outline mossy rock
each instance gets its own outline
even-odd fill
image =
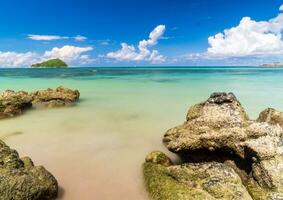
[[[181,165],[165,165],[154,162],[147,162],[143,164],[143,170],[146,188],[152,200],[214,200],[218,199],[227,200],[250,200],[252,199],[248,192],[242,183],[241,179],[233,169],[224,164],[215,162],[199,163],[188,163]]]
[[[40,166],[35,166],[29,157],[19,158],[18,153],[14,150],[9,148],[5,143],[0,140],[0,199],[3,200],[51,200],[56,199],[58,192],[58,184],[56,180],[51,173],[47,171],[44,167]]]

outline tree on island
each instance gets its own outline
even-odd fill
[[[40,63],[32,64],[31,67],[36,68],[65,68],[69,66],[65,63],[65,62],[58,58],[54,58],[56,59],[51,59]]]

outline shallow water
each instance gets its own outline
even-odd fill
[[[55,175],[61,188],[59,199],[69,200],[86,199],[107,199],[140,200],[147,199],[142,180],[141,166],[147,153],[153,150],[162,150],[166,151],[162,144],[162,136],[166,130],[183,122],[185,118],[186,112],[191,105],[207,99],[212,92],[219,91],[234,92],[245,108],[251,118],[256,118],[259,112],[268,107],[273,107],[283,111],[283,69],[273,69],[249,67],[245,68],[239,67],[235,68],[223,67],[213,68],[205,67],[173,68],[80,68],[58,69],[0,69],[0,90],[10,89],[31,91],[41,89],[54,88],[60,85],[79,89],[81,93],[81,99],[77,106],[57,109],[46,109],[30,110],[23,115],[12,119],[0,121],[0,138],[13,148],[17,149],[21,156],[29,155],[37,165],[43,165]]]

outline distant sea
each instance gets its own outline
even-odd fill
[[[81,92],[81,99],[77,106],[57,109],[32,110],[19,117],[0,121],[0,138],[12,147],[18,150],[21,156],[29,155],[37,165],[43,165],[57,177],[61,188],[60,199],[76,200],[81,199],[136,199],[147,199],[142,182],[141,165],[147,153],[153,150],[162,150],[166,151],[162,144],[162,137],[166,130],[176,125],[183,123],[187,111],[190,106],[207,99],[212,92],[222,91],[234,93],[247,111],[250,118],[255,119],[261,111],[268,107],[272,107],[283,111],[283,68],[243,67],[142,67],[88,68],[48,69],[30,69],[24,68],[18,69],[0,68],[0,92],[7,89],[33,91],[39,89],[54,88],[61,85],[67,87],[77,89]]]

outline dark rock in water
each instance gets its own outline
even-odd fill
[[[218,186],[224,190],[216,189],[223,196],[214,196],[208,192],[210,197],[183,198],[179,198],[178,194],[164,189],[159,180],[152,178],[149,179],[154,181],[154,185],[151,181],[149,186],[148,183],[149,178],[145,175],[147,186],[149,193],[157,187],[161,195],[165,195],[169,193],[173,195],[170,199],[246,199],[252,198],[257,200],[276,199],[283,199],[283,158],[282,154],[283,152],[282,140],[283,134],[283,114],[273,109],[268,109],[262,112],[257,121],[250,120],[237,98],[231,93],[214,93],[204,102],[193,106],[189,109],[186,122],[181,125],[167,131],[163,139],[165,146],[171,151],[178,154],[182,157],[185,164],[174,167],[179,168],[186,171],[187,166],[191,167],[194,166],[194,170],[189,175],[182,171],[181,176],[187,177],[187,190],[192,193],[188,196],[200,194],[195,188],[195,184],[191,183],[198,174],[198,170],[207,165],[209,169],[219,166],[211,163],[218,163],[234,171],[242,181],[243,186],[249,191],[250,196],[246,195],[240,198],[232,193],[229,188],[229,182],[219,181]],[[224,173],[218,171],[215,175],[211,173],[197,180],[201,182],[214,177],[219,178],[223,177]],[[156,176],[165,171],[168,177],[172,177],[171,171],[167,167],[163,166],[162,171],[154,170]],[[161,169],[160,165],[153,165],[154,158],[149,166],[146,162],[145,166],[157,167]],[[175,177],[174,178],[176,185],[184,183]],[[197,188],[203,191],[204,187],[197,184]],[[157,198],[157,196],[150,194],[155,199],[167,199],[165,198]],[[225,196],[224,188],[230,195],[232,196]],[[157,163],[162,165],[162,162]],[[213,195],[216,192],[212,191]],[[173,166],[168,167],[173,168]]]
[[[219,93],[215,92],[217,93],[213,93],[207,101],[211,103],[221,104],[224,103],[232,103],[232,102],[237,100],[234,94],[232,93]]]
[[[14,150],[10,149],[5,143],[0,140],[0,199],[3,200],[51,200],[57,198],[58,189],[58,185],[56,180],[51,173],[47,171],[44,167],[40,166],[35,166],[29,157],[21,158],[20,159],[18,153]]]
[[[26,92],[22,91],[17,92],[10,90],[8,90],[0,94],[0,119],[3,118],[12,117],[20,114],[26,109],[31,107],[32,105],[31,100],[32,102],[32,99],[30,95]]]
[[[78,90],[73,90],[66,88],[62,87],[58,87],[58,88],[54,90],[52,89],[43,90],[34,92],[35,93],[31,93],[32,99],[32,104],[35,105],[43,105],[49,107],[59,107],[72,104],[72,103],[76,102],[79,98],[80,94]]]
[[[22,91],[17,92],[10,90],[0,93],[0,119],[12,117],[23,113],[27,109],[33,106],[45,106],[50,108],[63,106],[70,105],[79,100],[80,94],[78,90],[73,90],[66,88],[62,87],[58,87],[56,90],[50,89],[39,91],[34,92],[29,94],[28,92]]]

